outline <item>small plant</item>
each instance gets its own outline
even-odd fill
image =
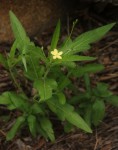
[[[97,58],[86,56],[79,55],[83,52],[90,49],[90,44],[102,38],[116,23],[112,23],[84,33],[73,40],[72,41],[70,35],[59,47],[57,44],[59,39],[60,31],[60,21],[58,21],[56,28],[53,35],[51,45],[46,56],[44,49],[37,46],[28,38],[24,29],[14,13],[10,11],[10,17],[12,29],[15,37],[15,40],[13,44],[9,53],[4,56],[0,53],[0,62],[4,67],[7,71],[13,82],[17,90],[14,92],[6,91],[0,95],[0,105],[6,105],[9,110],[16,110],[20,111],[19,115],[16,119],[15,123],[7,134],[6,139],[11,140],[19,130],[25,126],[28,126],[31,133],[34,137],[39,133],[47,139],[49,138],[53,142],[55,139],[52,121],[51,122],[50,117],[53,112],[57,117],[57,118],[63,122],[64,130],[67,132],[71,131],[75,126],[85,131],[85,132],[92,133],[91,126],[92,124],[96,126],[101,122],[104,117],[105,113],[105,103],[108,102],[118,107],[118,97],[114,95],[108,90],[108,86],[103,83],[98,83],[96,87],[93,88],[90,83],[89,73],[94,73],[100,71],[104,69],[103,65],[94,63],[81,65],[74,62],[81,61],[89,61],[94,60]],[[32,88],[35,92],[29,95],[24,90],[20,81],[21,76],[22,74],[22,78],[26,80],[32,84]],[[73,77],[79,79],[83,78],[85,87],[85,92],[79,92],[78,88],[73,85],[72,80]],[[65,92],[65,89],[71,90],[72,95],[69,99]]]

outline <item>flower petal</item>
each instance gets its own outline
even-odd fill
[[[58,60],[59,59],[61,59],[63,58],[59,55],[57,55]]]
[[[53,58],[54,59],[56,59],[58,57],[54,55]]]
[[[58,54],[58,55],[62,55],[63,53],[61,50]]]
[[[58,50],[56,49],[54,49],[53,53],[54,51],[54,55],[58,54]]]

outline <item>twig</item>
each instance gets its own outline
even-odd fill
[[[0,129],[0,133],[6,137],[6,133],[1,130]]]
[[[96,136],[95,134],[96,140],[96,144],[95,142],[94,150],[98,149],[97,148],[98,143],[99,139],[98,140],[97,129],[96,132]]]
[[[102,51],[103,51],[107,48],[116,43],[118,43],[118,39],[116,39],[116,40],[111,42],[107,45],[104,47],[99,50]]]

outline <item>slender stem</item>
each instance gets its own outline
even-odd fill
[[[15,86],[19,91],[20,93],[22,91],[23,92],[22,88],[21,88],[16,79],[11,69],[14,67],[11,67],[11,66],[8,59],[7,58],[8,67],[11,78]]]
[[[9,71],[12,79],[14,83],[16,88],[18,88],[18,89],[20,92],[23,91],[22,89],[18,83],[11,69],[9,67]]]
[[[44,76],[44,80],[46,78],[52,66],[52,62],[51,60],[48,66],[47,64],[47,67],[45,68],[47,68],[45,73]]]
[[[71,37],[75,26],[78,21],[77,18],[73,23],[71,31],[69,35],[68,36],[68,40],[67,38],[65,45]]]
[[[46,71],[44,75],[44,80],[46,78],[50,70],[50,66]]]
[[[85,85],[88,92],[91,93],[90,78],[88,74],[87,72],[84,76]]]
[[[31,62],[33,66],[33,68],[37,78],[38,80],[38,74],[35,68],[35,66],[31,57],[30,58]]]

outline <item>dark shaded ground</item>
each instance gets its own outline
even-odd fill
[[[107,113],[105,118],[99,127],[94,129],[93,134],[86,134],[79,130],[69,134],[64,134],[62,128],[62,127],[58,121],[55,122],[56,141],[53,143],[46,141],[40,136],[33,140],[30,135],[25,128],[21,135],[17,135],[15,139],[11,142],[5,142],[5,138],[6,132],[9,127],[13,122],[14,119],[17,115],[17,111],[15,114],[8,111],[3,107],[0,107],[0,114],[8,114],[13,117],[7,122],[3,121],[0,117],[0,150],[117,150],[118,148],[118,109],[114,107],[106,106]],[[105,70],[97,74],[91,76],[93,85],[98,81],[102,81],[109,84],[112,91],[117,94],[118,84],[118,24],[113,30],[109,32],[105,38],[93,45],[91,50],[86,53],[91,56],[95,56],[98,58],[96,61],[105,65]],[[118,19],[118,15],[116,15],[118,8],[109,6],[99,14],[91,5],[91,9],[85,8],[84,10],[76,11],[74,13],[67,17],[67,21],[62,26],[62,36],[60,41],[63,41],[64,37],[67,35],[70,30],[72,23],[75,18],[79,18],[79,22],[75,28],[72,36],[75,37],[79,34],[87,30],[103,25]],[[0,92],[13,89],[12,83],[5,72],[1,67],[0,69]],[[44,31],[40,37],[38,35],[32,39],[38,44],[47,47],[50,43],[51,38],[53,30],[52,28],[45,32]],[[0,51],[9,50],[9,46],[5,45],[0,45]],[[109,9],[112,12],[108,12]]]

